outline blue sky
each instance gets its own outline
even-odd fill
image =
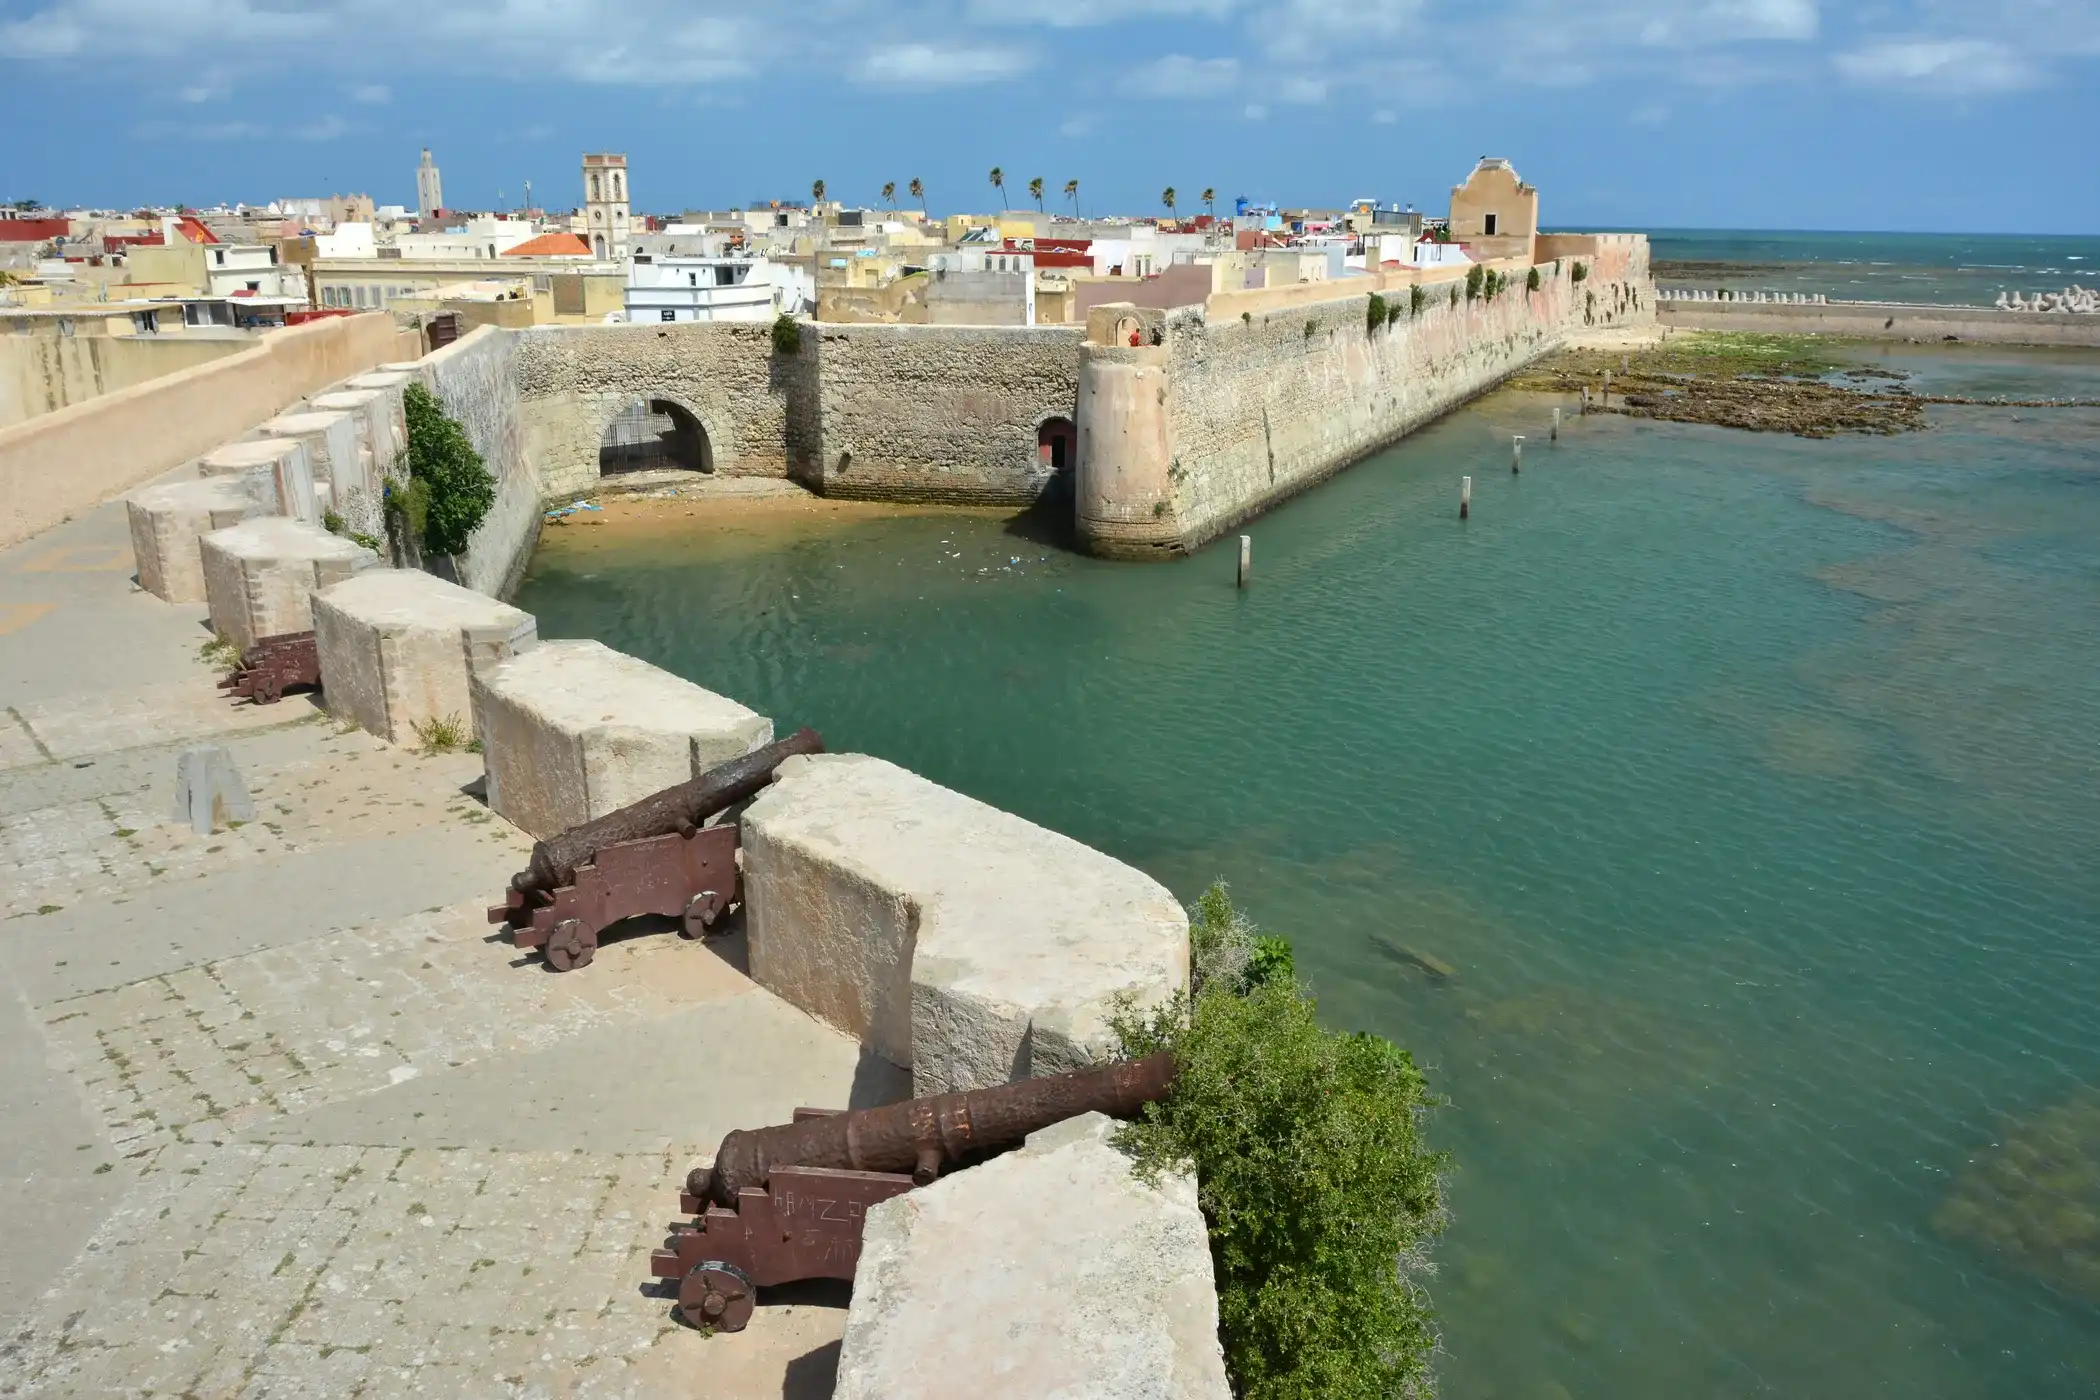
[[[1478,155],[1506,155],[1540,191],[1549,226],[1824,228],[2092,233],[2100,230],[2100,0],[1591,0],[747,0],[451,0],[401,5],[329,0],[0,0],[0,117],[13,135],[0,168],[0,196],[67,203],[204,202],[355,191],[411,204],[418,146],[433,146],[452,206],[516,203],[530,178],[537,203],[566,207],[580,199],[579,152],[626,150],[637,207],[656,212],[804,195],[819,176],[835,197],[874,202],[885,179],[924,178],[934,210],[989,207],[988,168],[1003,165],[1015,189],[1040,174],[1054,193],[1078,177],[1085,210],[1153,211],[1170,183],[1187,209],[1200,189],[1311,204],[1371,195],[1437,210]]]

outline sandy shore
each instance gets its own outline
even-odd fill
[[[872,502],[821,497],[793,483],[772,479],[687,480],[635,492],[593,495],[582,499],[600,508],[555,515],[544,522],[541,547],[566,548],[678,536],[707,535],[763,537],[815,533],[859,521],[918,515],[957,515],[1003,518],[1014,513],[1012,508],[974,507],[921,503]]]

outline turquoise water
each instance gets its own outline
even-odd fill
[[[2100,236],[2066,236],[1706,230],[1650,230],[1651,252],[1657,262],[1701,264],[1697,269],[1679,271],[1665,266],[1657,279],[1667,286],[1822,293],[1835,298],[1971,305],[1991,305],[2001,291],[2027,294],[2100,284]]]
[[[1231,545],[1170,565],[1111,565],[1057,551],[986,517],[910,516],[790,531],[646,537],[580,530],[550,536],[519,598],[548,636],[595,635],[849,748],[878,754],[1134,861],[1187,898],[1221,875],[1264,927],[1289,933],[1333,1023],[1382,1031],[1412,1048],[1450,1102],[1432,1133],[1454,1156],[1452,1229],[1437,1253],[1449,1397],[2045,1397],[2100,1390],[2100,1297],[2081,1297],[1932,1223],[1957,1176],[2015,1121],[2100,1084],[2100,465],[2100,413],[1938,409],[1926,435],[1817,442],[1610,418],[1580,420],[1548,447],[1545,399],[1503,393],[1446,420],[1253,524],[1254,586],[1235,591]],[[2100,393],[2096,361],[1929,353],[1899,358],[1935,383]],[[1530,433],[1524,476],[1508,474],[1508,433]],[[1456,521],[1458,476],[1475,475],[1474,520]],[[1433,979],[1403,949],[1444,960],[1456,975]]]

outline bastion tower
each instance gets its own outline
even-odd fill
[[[434,218],[443,208],[440,173],[433,162],[430,148],[423,148],[416,176],[419,217]]]
[[[594,255],[601,258],[624,258],[627,252],[629,229],[629,206],[625,154],[584,154],[582,165],[588,238]]]

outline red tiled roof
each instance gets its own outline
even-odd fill
[[[579,235],[564,232],[540,235],[505,251],[501,256],[591,256],[591,249]]]

